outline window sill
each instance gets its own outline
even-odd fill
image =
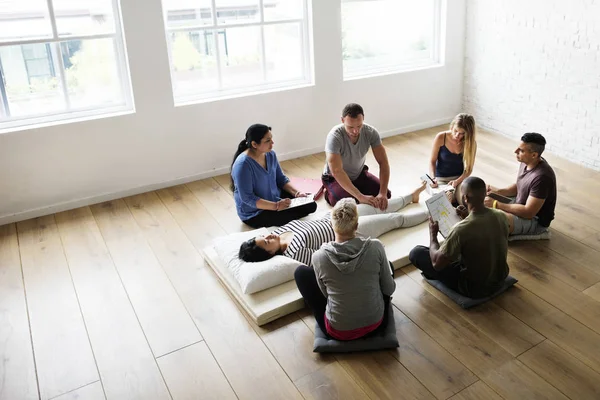
[[[440,68],[446,65],[442,63],[437,62],[429,64],[409,66],[401,68],[385,68],[356,73],[349,76],[344,75],[344,82],[349,81],[385,76],[389,75],[409,73],[427,70]]]
[[[175,98],[175,106],[179,107],[197,104],[207,103],[233,99],[265,94],[301,89],[315,86],[314,82],[301,81],[297,83],[283,86],[276,86],[266,87],[244,90],[232,90],[220,92],[214,92],[210,97],[194,96],[187,96],[179,98]]]
[[[56,116],[50,116],[26,119],[15,121],[8,121],[0,124],[0,135],[2,134],[30,130],[75,123],[84,122],[107,118],[111,118],[135,113],[134,107],[119,107],[117,108],[103,109],[93,113],[89,112],[74,112],[60,115],[64,118]]]

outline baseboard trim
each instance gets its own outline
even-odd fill
[[[437,126],[450,123],[454,117],[454,115],[447,117],[438,119],[416,124],[410,125],[395,129],[380,132],[380,136],[384,138],[412,132]]]
[[[229,173],[229,167],[222,167],[192,175],[171,180],[158,182],[153,184],[139,186],[131,189],[108,193],[59,203],[49,206],[42,207],[12,214],[0,216],[0,226],[7,224],[56,213],[90,205],[122,198],[178,185]],[[381,131],[380,134],[383,138],[415,131],[449,123],[454,116],[450,116],[417,124],[410,125],[395,129]],[[324,151],[324,145],[320,146],[281,154],[278,154],[278,158],[282,161],[293,159],[317,153]]]

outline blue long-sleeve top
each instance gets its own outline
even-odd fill
[[[266,161],[267,169],[265,169],[256,161],[244,153],[240,154],[234,162],[231,173],[235,187],[234,194],[234,198],[238,215],[243,222],[259,214],[262,210],[257,208],[256,204],[259,199],[262,199],[274,202],[280,200],[281,190],[283,186],[290,181],[284,174],[280,167],[275,151],[266,153]]]

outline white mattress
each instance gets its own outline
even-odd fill
[[[388,260],[394,265],[394,269],[398,269],[411,263],[408,258],[410,252],[415,246],[420,245],[429,246],[430,242],[429,237],[429,226],[427,220],[425,222],[413,227],[394,230],[383,235],[379,238],[385,247]],[[438,237],[440,244],[443,239],[440,234]]]
[[[264,290],[253,294],[244,294],[239,285],[223,261],[217,255],[216,251],[212,247],[208,247],[202,250],[204,257],[207,263],[214,271],[221,281],[256,324],[260,326],[301,309],[304,307],[304,302],[298,290],[294,280],[289,281],[269,289]]]
[[[207,263],[217,275],[223,284],[240,304],[256,324],[260,326],[298,310],[304,308],[304,302],[293,280],[253,294],[244,294],[239,285],[223,261],[219,259],[213,247],[209,246],[203,249],[203,254]],[[414,227],[396,230],[383,235],[379,239],[384,243],[389,260],[396,270],[410,263],[408,257],[410,250],[417,245],[429,245],[429,232],[428,223],[426,222]],[[412,205],[405,208],[407,210],[417,205]]]

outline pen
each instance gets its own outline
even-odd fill
[[[425,175],[431,182],[435,184],[435,181],[426,173]]]

